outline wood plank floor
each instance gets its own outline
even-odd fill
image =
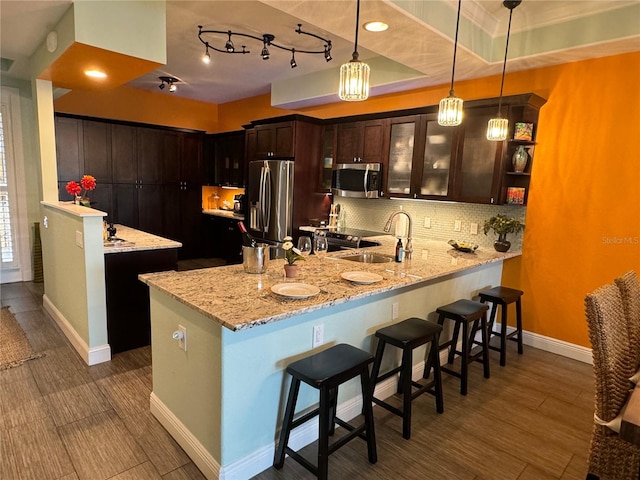
[[[480,364],[472,365],[468,396],[459,396],[459,379],[444,375],[445,413],[437,415],[432,396],[425,395],[415,400],[411,441],[401,438],[401,420],[379,407],[374,408],[379,463],[371,466],[367,461],[365,442],[356,439],[330,456],[330,479],[509,480],[583,480],[586,475],[586,464],[593,414],[593,383],[591,366],[526,346],[524,356],[517,356],[514,344],[510,342],[506,367],[498,367],[497,352],[492,352],[491,379],[483,379]],[[35,350],[47,352],[46,357],[30,361],[19,367],[0,372],[0,478],[4,480],[58,479],[71,480],[148,480],[203,480],[202,474],[149,412],[149,395],[151,391],[151,357],[149,347],[114,355],[113,361],[91,367],[85,365],[56,326],[41,309],[42,284],[20,283],[0,285],[1,304],[9,306],[24,329]],[[281,472],[270,468],[256,476],[255,480],[301,480],[315,478],[288,457]],[[313,443],[302,452],[313,459],[315,447]]]

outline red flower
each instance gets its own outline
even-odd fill
[[[66,191],[71,195],[75,197],[81,193],[81,188],[79,184],[75,181],[71,181],[67,183],[66,187]],[[94,182],[94,189],[95,187],[95,180]]]
[[[96,188],[96,181],[94,177],[90,175],[84,175],[81,180],[81,185],[83,189],[88,190],[92,190]]]

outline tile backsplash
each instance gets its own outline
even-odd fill
[[[363,229],[382,232],[385,224],[389,217],[394,211],[402,209],[411,215],[413,220],[413,237],[431,240],[440,240],[447,241],[452,239],[485,247],[493,247],[493,243],[496,237],[492,231],[484,236],[483,227],[485,220],[497,214],[501,214],[525,221],[526,207],[505,205],[490,205],[450,202],[401,199],[368,199],[334,198],[334,203],[339,203],[344,216],[344,224],[346,228]],[[512,250],[520,250],[522,246],[522,233],[516,235],[510,234],[506,237],[512,244]],[[471,223],[477,224],[477,234],[471,234]],[[460,220],[460,231],[454,231],[456,220]],[[395,224],[401,216],[397,216],[390,233],[394,234]],[[429,219],[430,227],[425,227],[425,219]]]

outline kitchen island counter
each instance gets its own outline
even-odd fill
[[[296,279],[285,279],[282,259],[270,261],[266,274],[245,274],[241,265],[189,271],[144,274],[138,277],[149,287],[152,338],[153,388],[150,403],[151,412],[190,456],[207,478],[250,478],[271,465],[289,377],[284,371],[291,362],[338,343],[346,343],[374,353],[373,338],[376,330],[405,318],[416,317],[435,321],[435,308],[460,298],[472,298],[480,289],[500,284],[503,260],[519,256],[519,251],[502,254],[485,248],[468,254],[455,251],[445,242],[414,242],[413,260],[403,263],[366,264],[344,260],[344,256],[359,252],[355,250],[331,253],[324,260],[311,256],[300,262]],[[360,414],[362,406],[360,386],[357,380],[340,386],[337,415],[346,421]],[[308,298],[292,299],[272,293],[271,286],[292,281],[317,286],[321,292]],[[310,421],[292,433],[292,448],[297,449],[317,439],[317,426]],[[378,273],[383,280],[370,284],[359,284],[343,279],[344,272]],[[303,386],[298,399],[299,410],[304,410],[317,403],[317,392]],[[385,398],[396,391],[395,378],[390,378],[376,385],[376,397]],[[393,251],[392,237],[386,236],[379,246],[367,250],[388,255]],[[414,351],[414,373],[424,370],[425,346]],[[391,354],[383,361],[383,369],[389,368],[394,359]],[[177,341],[181,331],[185,342]],[[448,327],[442,335],[451,335]]]
[[[519,256],[520,252],[501,253],[486,249],[480,249],[473,253],[465,253],[454,250],[446,242],[434,241],[414,241],[413,259],[402,263],[395,262],[368,264],[345,260],[341,258],[365,251],[376,252],[390,255],[392,251],[387,236],[371,237],[382,242],[382,246],[371,248],[338,252],[329,255],[323,260],[311,255],[304,261],[299,261],[298,275],[293,279],[284,278],[283,259],[271,260],[265,274],[260,275],[244,273],[243,266],[239,265],[181,272],[168,272],[140,275],[141,280],[231,330],[243,330],[342,303],[414,285],[427,284],[441,278],[483,265]],[[304,299],[293,299],[277,295],[270,290],[273,284],[299,282],[318,286],[320,294]],[[383,279],[376,283],[363,285],[344,280],[340,275],[352,271],[364,271],[379,274]],[[233,285],[233,288],[220,289],[220,285]]]

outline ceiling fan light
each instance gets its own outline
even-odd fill
[[[352,60],[341,66],[340,71],[339,98],[344,101],[363,101],[368,98],[370,85],[369,79],[370,75],[370,68],[367,64],[357,60]]]
[[[453,90],[448,97],[442,99],[439,104],[438,120],[438,124],[442,126],[457,126],[462,123],[463,109],[463,100],[454,96]]]
[[[501,141],[506,140],[508,135],[509,125],[508,119],[500,117],[496,117],[489,120],[488,125],[487,132],[486,136],[487,140],[494,141]]]

